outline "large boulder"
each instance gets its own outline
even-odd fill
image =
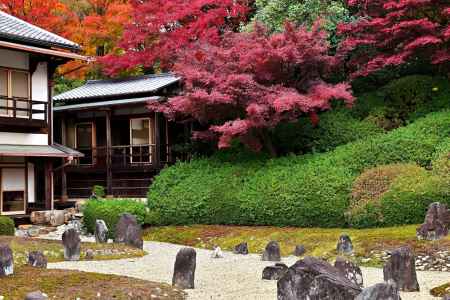
[[[121,216],[116,226],[116,236],[114,240],[117,243],[123,243],[143,250],[142,230],[141,226],[137,221],[136,217],[127,213],[121,214]]]
[[[48,224],[52,226],[60,226],[66,223],[66,211],[62,210],[49,210],[47,211],[35,211],[31,213],[30,218],[31,223],[37,225],[46,225]]]
[[[28,265],[38,268],[47,268],[47,259],[44,254],[40,251],[33,251],[28,254]]]
[[[307,256],[290,267],[282,278],[277,282],[277,290],[278,300],[352,300],[361,292],[361,288],[344,276],[334,267],[327,262],[316,258]]]
[[[14,265],[13,257],[13,253],[11,249],[8,245],[0,245],[0,277],[12,275],[14,271],[14,270],[13,263]]]
[[[70,228],[63,233],[62,237],[62,241],[64,248],[64,259],[68,261],[78,261],[80,258],[81,240],[78,232],[74,228]]]
[[[181,289],[194,289],[195,274],[196,266],[196,251],[191,248],[183,248],[177,253],[176,260],[174,266],[174,271],[172,281],[172,285]]]
[[[337,253],[343,255],[349,255],[353,253],[353,245],[350,236],[346,234],[342,234],[340,237],[336,247]]]
[[[277,263],[273,266],[268,266],[263,269],[262,278],[262,279],[269,280],[278,280],[285,274],[288,269],[288,268],[285,264],[281,263]]]
[[[39,291],[35,291],[37,292],[32,292],[27,294],[25,298],[25,300],[47,300],[48,298],[49,297],[45,294]]]
[[[410,247],[402,247],[393,251],[389,259],[386,263],[383,269],[384,281],[392,280],[400,291],[408,292],[419,291],[419,285],[417,279],[415,264],[415,257]]]
[[[42,225],[47,224],[49,220],[48,213],[49,212],[43,211],[33,211],[32,213],[31,211],[30,219],[31,223],[37,225]]]
[[[448,235],[450,224],[450,212],[445,204],[443,204],[436,202],[429,205],[428,210],[426,214],[424,222],[417,230],[417,235],[418,239],[433,240],[438,240]]]
[[[250,252],[248,250],[248,246],[247,242],[242,242],[234,247],[233,253],[236,254],[241,254],[246,255]]]
[[[262,255],[262,260],[265,261],[279,261],[281,260],[280,249],[278,242],[274,241],[272,241],[267,244],[265,249]]]
[[[337,257],[334,265],[342,275],[343,275],[358,286],[363,287],[363,279],[362,272],[359,266],[354,263],[353,262],[342,257]]]
[[[107,243],[108,241],[108,228],[104,220],[96,220],[95,235],[95,239],[97,243]]]
[[[49,222],[51,226],[60,226],[64,224],[65,224],[65,211],[63,210],[54,210],[50,212],[49,218]]]
[[[379,283],[364,289],[361,294],[359,294],[355,300],[401,300],[401,298],[397,286],[391,281],[389,282]]]

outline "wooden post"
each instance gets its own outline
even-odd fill
[[[155,122],[154,120],[155,128],[155,145],[154,149],[155,153],[154,152],[153,159],[154,165],[158,168],[160,168],[161,148],[161,142],[160,117],[160,113],[156,112],[155,113]]]
[[[65,202],[68,200],[67,185],[67,176],[66,171],[64,166],[61,170],[61,202]],[[61,121],[61,143],[66,146],[67,146],[66,130],[66,119],[64,116],[60,119]],[[65,159],[62,159],[62,163],[64,164],[66,163]]]
[[[112,164],[111,153],[112,149],[111,132],[111,111],[107,109],[106,114],[106,171],[107,193],[107,197],[113,197],[112,175]]]
[[[53,167],[52,162],[51,160],[46,160],[44,164],[45,182],[45,210],[52,210],[53,208],[53,175],[52,171]]]

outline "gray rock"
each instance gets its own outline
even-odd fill
[[[302,245],[297,245],[295,248],[293,255],[294,254],[296,256],[301,256],[305,254],[306,252],[306,250],[304,246]]]
[[[14,271],[13,253],[11,249],[8,245],[0,245],[0,277],[12,275]]]
[[[363,287],[363,279],[362,272],[359,266],[358,266],[354,263],[353,262],[342,257],[337,257],[334,265],[338,270],[341,274],[357,285],[361,287]]]
[[[399,292],[395,284],[391,281],[389,282],[379,283],[364,289],[361,294],[359,294],[355,300],[401,300]]]
[[[262,279],[269,280],[278,280],[285,274],[289,267],[282,263],[277,263],[273,266],[268,266],[264,268],[262,275]]]
[[[33,251],[28,254],[28,265],[39,268],[47,268],[47,259],[44,254],[40,251]]]
[[[424,222],[417,230],[417,235],[418,239],[433,240],[438,240],[448,235],[449,228],[450,224],[450,212],[445,204],[443,204],[436,202],[429,205],[428,210],[426,214]]]
[[[248,245],[246,241],[235,246],[233,252],[235,254],[240,254],[247,255],[249,253],[248,250]]]
[[[352,300],[361,292],[361,288],[342,275],[338,270],[327,262],[316,258],[307,256],[290,267],[282,278],[277,283],[277,300]]]
[[[219,246],[215,246],[213,251],[211,255],[211,258],[223,258],[224,256],[222,251],[220,247]]]
[[[177,253],[176,260],[174,266],[174,271],[172,281],[172,285],[178,288],[183,289],[194,289],[195,274],[196,266],[196,251],[191,248],[183,248]]]
[[[141,226],[137,221],[136,217],[130,214],[126,213],[122,214],[116,226],[116,236],[114,241],[117,243],[123,243],[143,250],[142,230]]]
[[[62,237],[62,241],[64,248],[64,259],[70,261],[78,261],[80,258],[81,240],[79,234],[75,229],[71,228],[70,228],[63,233]]]
[[[107,243],[108,241],[108,228],[104,220],[96,220],[95,235],[95,239],[97,243]]]
[[[450,294],[446,294],[448,295],[444,295],[442,299],[443,300],[450,300]]]
[[[279,261],[281,260],[280,249],[278,242],[274,241],[272,241],[267,244],[265,249],[262,255],[262,260],[265,261]]]
[[[419,285],[417,279],[415,264],[415,258],[413,253],[410,247],[402,247],[393,251],[389,259],[383,268],[384,280],[385,281],[393,280],[400,291],[408,292],[419,291]]]
[[[353,253],[353,247],[351,239],[347,234],[342,234],[339,239],[336,249],[338,254],[340,254],[349,255]]]
[[[94,258],[94,251],[92,249],[88,249],[87,251],[86,249],[85,258],[87,260],[93,260]]]
[[[25,300],[47,300],[48,298],[48,296],[47,295],[40,292],[41,291],[35,291],[37,292],[32,292],[27,294],[25,298]]]

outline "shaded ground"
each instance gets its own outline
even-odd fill
[[[15,275],[7,277],[1,279],[0,294],[4,296],[6,300],[23,300],[26,294],[30,292],[39,290],[47,294],[50,299],[56,299],[73,300],[78,298],[83,299],[143,299],[185,299],[184,292],[177,290],[166,284],[155,283],[147,281],[131,278],[112,275],[108,275],[64,270],[44,270],[23,266],[15,270]]]
[[[27,263],[27,257],[29,252],[38,250],[43,251],[49,262],[56,262],[64,260],[64,255],[62,243],[61,241],[14,237],[0,236],[0,244],[8,244],[11,248],[13,252],[15,264],[18,265],[22,265]],[[90,249],[94,250],[94,260],[108,260],[126,258],[141,257],[146,254],[144,251],[121,244],[108,244],[86,243],[82,243],[81,250],[81,260],[84,259],[86,250]]]
[[[389,228],[361,229],[336,229],[302,228],[254,227],[206,225],[197,225],[193,226],[179,226],[155,227],[145,230],[144,240],[165,242],[192,246],[201,248],[212,249],[215,244],[226,250],[232,250],[234,246],[247,240],[250,253],[261,253],[268,242],[274,240],[279,242],[283,256],[291,255],[296,245],[301,244],[305,246],[309,255],[333,259],[336,254],[335,248],[339,237],[343,232],[349,234],[354,244],[356,259],[362,264],[368,266],[381,266],[383,263],[380,252],[394,249],[400,246],[409,245],[413,248],[416,254],[431,254],[440,250],[450,250],[450,236],[440,241],[417,241],[416,236],[417,225]],[[371,257],[370,261],[364,260]]]

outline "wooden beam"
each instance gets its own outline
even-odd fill
[[[84,56],[70,52],[66,52],[55,50],[42,48],[20,44],[13,43],[4,41],[0,41],[0,47],[4,48],[13,49],[25,52],[42,54],[67,59],[73,59],[85,61],[92,61],[95,59]]]
[[[160,118],[160,113],[156,112],[155,113],[155,139],[155,153],[153,156],[155,166],[159,168],[160,167],[161,149],[161,141]]]
[[[68,200],[67,185],[67,179],[66,168],[62,166],[61,171],[61,202],[65,202]],[[60,118],[61,122],[61,144],[67,146],[66,129],[66,121],[64,117]],[[65,163],[65,159],[62,159],[63,166]]]
[[[106,147],[107,145],[106,154],[106,172],[107,192],[107,196],[113,197],[112,174],[112,166],[111,153],[112,149],[111,130],[111,111],[107,109],[106,114]]]
[[[53,177],[52,168],[53,170],[52,161],[47,159],[44,163],[45,184],[45,209],[50,211],[53,207]]]

